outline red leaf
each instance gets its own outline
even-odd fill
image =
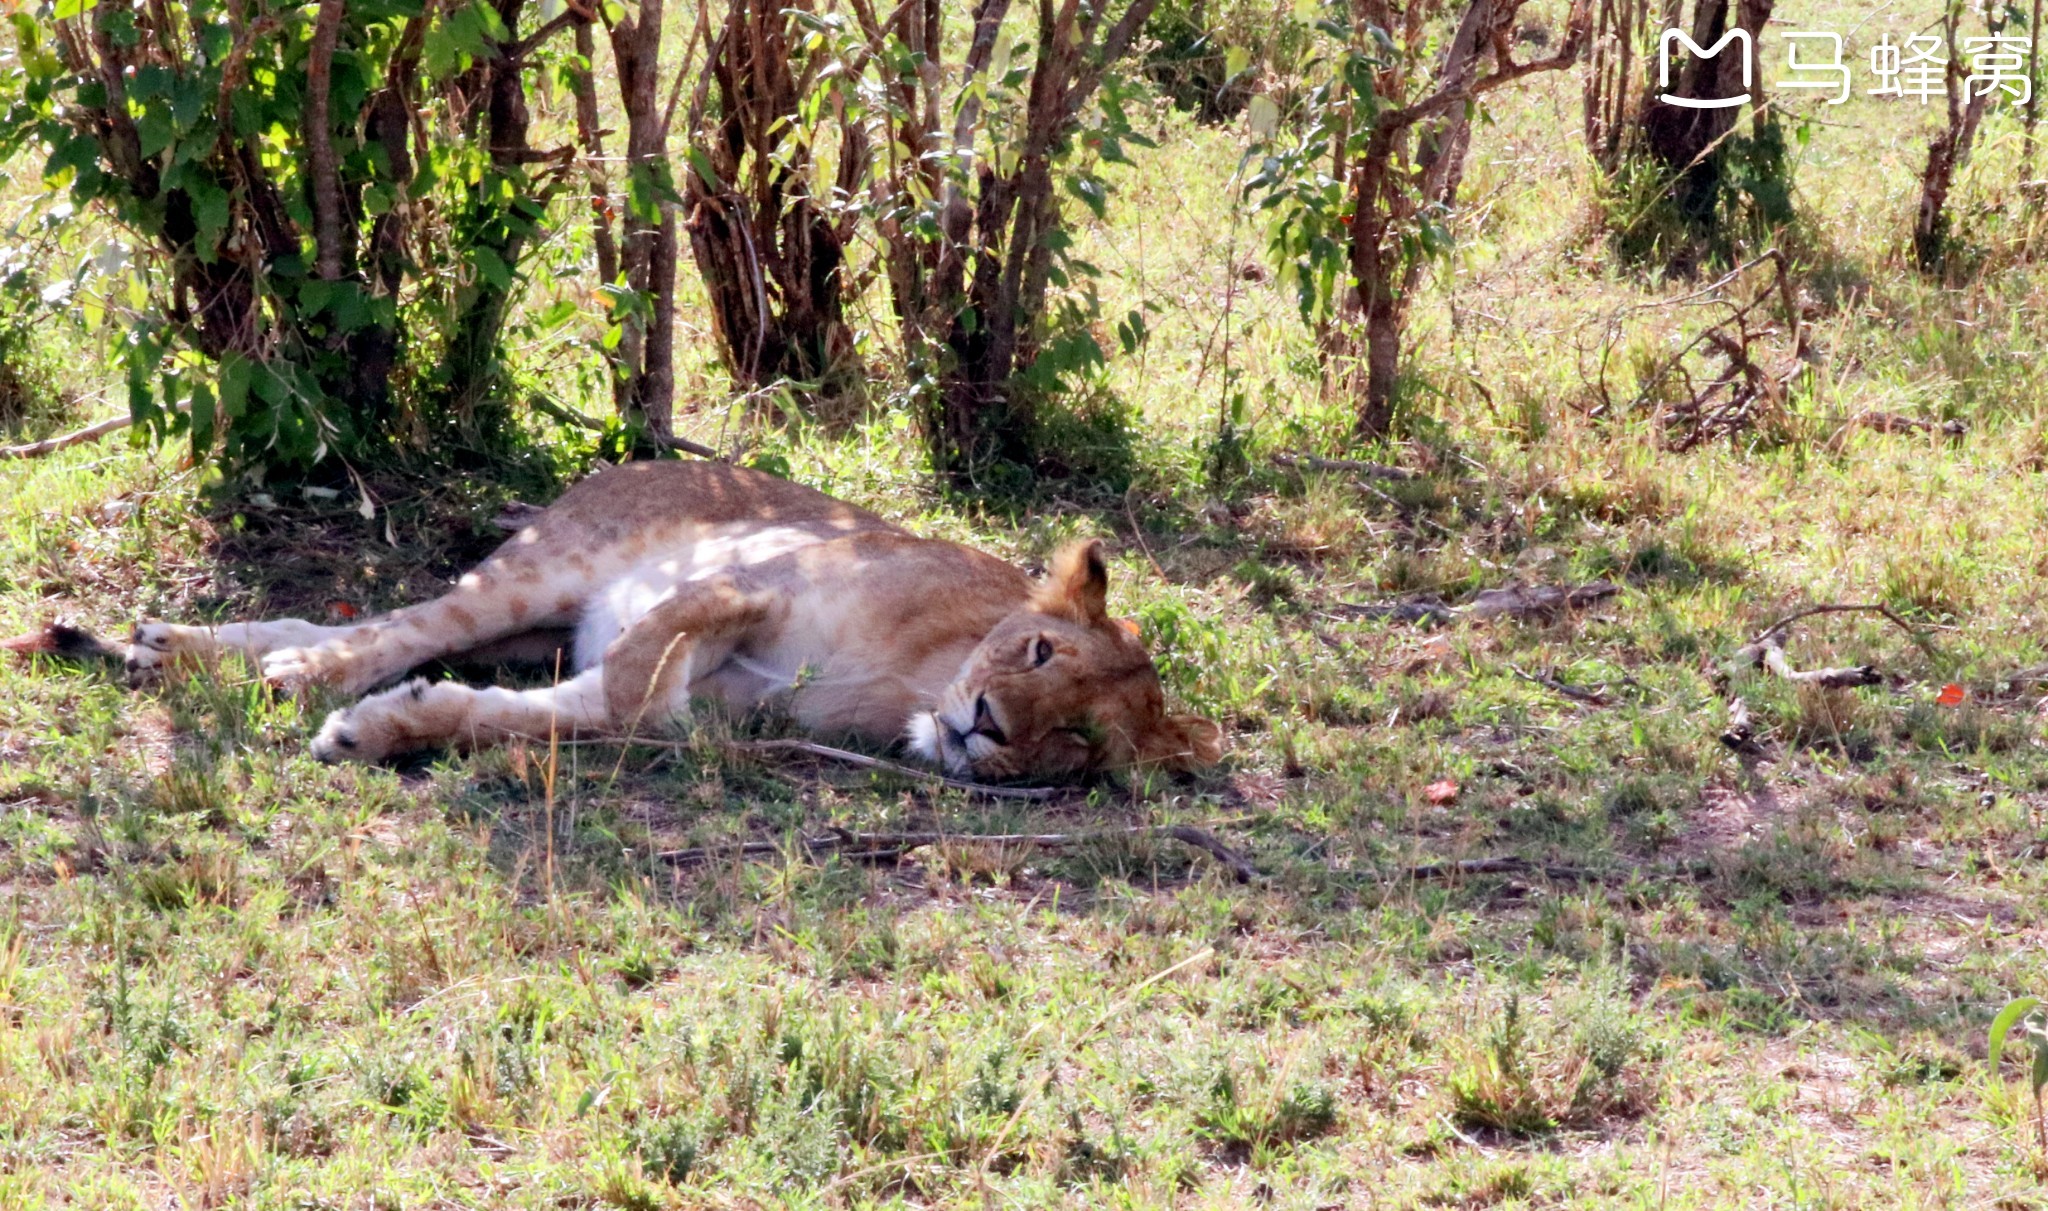
[[[1459,795],[1461,788],[1458,782],[1448,777],[1428,785],[1423,792],[1426,801],[1434,805],[1446,805],[1455,801]]]
[[[1936,698],[1937,705],[1948,706],[1955,706],[1961,704],[1965,698],[1965,689],[1958,684],[1951,683],[1943,685]]]

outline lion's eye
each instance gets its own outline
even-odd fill
[[[1033,656],[1034,666],[1042,666],[1050,660],[1054,653],[1054,646],[1048,638],[1041,636],[1036,641],[1033,647]]]

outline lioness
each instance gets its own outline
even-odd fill
[[[127,658],[131,678],[145,679],[170,660],[237,649],[260,661],[265,680],[289,687],[322,682],[361,694],[431,659],[504,649],[522,636],[573,628],[573,677],[548,688],[521,690],[413,680],[331,714],[311,745],[320,759],[374,761],[407,751],[443,745],[484,746],[512,738],[627,733],[685,711],[693,695],[743,708],[779,700],[806,731],[896,742],[953,774],[989,778],[1059,775],[1130,765],[1198,766],[1220,758],[1221,732],[1210,720],[1167,713],[1157,672],[1135,633],[1106,614],[1106,561],[1099,541],[1060,550],[1042,583],[1001,561],[952,542],[919,538],[866,511],[767,474],[710,463],[628,463],[579,482],[442,597],[354,626],[321,626],[294,619],[197,628],[153,622],[137,626]]]

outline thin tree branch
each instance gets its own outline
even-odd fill
[[[0,448],[0,459],[19,459],[41,457],[74,445],[90,442],[129,427],[133,422],[132,416],[123,415],[111,418],[73,432],[29,443]]]
[[[841,853],[851,857],[873,860],[890,859],[917,848],[946,844],[1007,846],[1060,850],[1103,840],[1148,837],[1171,839],[1206,853],[1224,867],[1238,883],[1252,883],[1260,878],[1255,866],[1204,829],[1180,824],[1087,830],[1068,833],[983,834],[940,832],[858,832],[835,828],[831,834],[799,839],[798,843],[808,854]],[[696,864],[723,857],[767,855],[784,851],[779,842],[747,841],[661,852],[658,858],[674,865]]]
[[[1575,0],[1568,17],[1567,36],[1555,55],[1525,63],[1504,62],[1493,74],[1474,81],[1454,80],[1414,105],[1382,114],[1377,123],[1384,130],[1395,131],[1415,124],[1438,113],[1533,74],[1566,68],[1575,63],[1589,35],[1589,11],[1586,0]]]
[[[529,407],[570,425],[596,432],[603,432],[606,427],[604,423],[575,411],[542,395],[536,394],[529,398]],[[646,432],[650,439],[663,447],[718,461],[726,461],[725,457],[711,447],[691,440],[657,432],[651,429]]]
[[[1542,873],[1545,877],[1561,882],[1596,881],[1603,877],[1596,872],[1580,867],[1539,864],[1519,857],[1502,857],[1434,863],[1410,867],[1395,873],[1395,878],[1422,881],[1457,878],[1474,875]]]
[[[1760,644],[1780,634],[1793,623],[1807,617],[1824,614],[1855,612],[1877,613],[1901,628],[1918,644],[1925,647],[1926,643],[1923,631],[1915,627],[1889,607],[1881,603],[1850,604],[1824,603],[1807,607],[1781,618],[1757,633],[1750,643]]]
[[[1271,457],[1272,462],[1282,467],[1323,472],[1350,472],[1384,480],[1409,481],[1421,478],[1420,473],[1405,468],[1350,459],[1336,459],[1276,452]]]
[[[562,12],[540,26],[527,36],[502,49],[500,53],[508,61],[517,63],[556,33],[574,23],[580,22],[587,23],[595,19],[595,15],[590,9],[574,0],[568,0]]]

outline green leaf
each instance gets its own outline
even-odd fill
[[[1989,1064],[1994,1077],[1998,1072],[2006,1039],[2013,1026],[2042,1003],[2039,998],[2029,996],[2015,999],[2007,1004],[1996,1016],[1990,1026],[1987,1051]]]
[[[685,154],[692,168],[706,185],[715,191],[725,189],[708,156],[702,149],[693,146],[687,149]]]
[[[222,234],[227,228],[230,215],[229,197],[225,190],[194,173],[185,190],[191,200],[195,222],[199,228],[197,242],[202,259],[210,261]]]
[[[190,413],[192,454],[195,462],[204,462],[214,443],[216,410],[214,391],[207,383],[195,383],[191,394]]]
[[[1083,201],[1098,220],[1104,219],[1106,214],[1107,189],[1102,181],[1088,174],[1076,174],[1067,178],[1068,191]]]
[[[56,20],[64,20],[74,18],[97,7],[97,0],[57,0],[53,15]]]
[[[244,416],[253,372],[253,363],[246,357],[232,354],[223,359],[219,376],[220,401],[221,409],[231,420]]]
[[[168,105],[159,102],[145,109],[135,122],[139,145],[139,154],[146,159],[153,159],[171,144],[175,131]]]
[[[475,246],[470,251],[470,259],[480,275],[496,289],[500,291],[510,290],[514,282],[513,271],[496,251],[484,246]]]
[[[577,305],[568,299],[559,299],[538,317],[536,323],[543,330],[551,330],[565,324],[578,313]]]
[[[1247,106],[1247,119],[1253,135],[1263,138],[1270,137],[1278,128],[1280,113],[1278,105],[1270,98],[1262,94],[1253,96]]]

